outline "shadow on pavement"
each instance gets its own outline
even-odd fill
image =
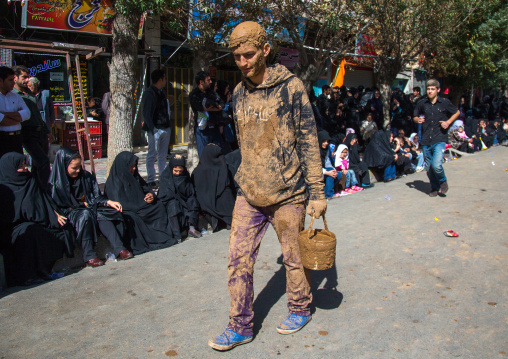
[[[253,327],[254,337],[258,334],[262,327],[262,323],[267,316],[270,310],[286,292],[286,271],[284,265],[282,265],[274,274],[263,289],[256,298],[253,304],[253,310],[255,314],[253,320]],[[277,264],[282,264],[282,254],[277,260]]]
[[[336,265],[334,263],[333,267],[327,270],[319,271],[312,271],[311,276],[311,288],[313,295],[313,300],[311,306],[311,312],[314,313],[316,308],[327,310],[338,308],[342,302],[344,296],[337,290],[338,282],[338,278]],[[317,289],[324,280],[326,280],[322,288]]]
[[[338,308],[342,302],[344,296],[337,290],[338,282],[338,277],[335,263],[332,268],[322,271],[311,271],[311,289],[313,296],[313,300],[311,304],[311,313],[315,312],[317,308],[328,310]],[[282,266],[274,274],[263,289],[256,298],[253,304],[253,309],[255,314],[253,320],[253,327],[254,337],[258,334],[262,327],[262,323],[267,316],[270,310],[280,299],[286,293],[286,271],[284,265],[282,265],[282,254],[276,261]],[[319,286],[325,279],[326,281],[323,288],[318,289]]]
[[[431,189],[430,183],[421,181],[422,180],[414,180],[416,181],[406,183],[406,184],[409,188],[416,189],[423,193],[428,194],[430,193]]]

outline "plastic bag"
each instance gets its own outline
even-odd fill
[[[197,117],[198,127],[201,131],[202,130],[206,129],[208,123],[208,119],[209,117],[208,112],[204,111],[205,112],[200,111],[199,113],[198,111],[198,119]]]

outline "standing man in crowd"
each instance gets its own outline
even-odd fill
[[[17,93],[13,92],[15,73],[10,67],[0,66],[0,158],[5,154],[9,152],[16,152],[23,154],[21,130],[21,122],[28,120],[30,117],[30,111],[21,97]]]
[[[142,129],[147,132],[148,140],[148,152],[146,158],[146,164],[148,179],[148,183],[152,188],[156,188],[155,176],[156,178],[155,163],[155,158],[157,157],[159,176],[165,170],[171,133],[170,110],[169,104],[165,90],[167,82],[165,70],[161,69],[152,71],[151,75],[152,85],[144,91],[142,103],[143,122]]]
[[[330,96],[332,91],[330,86],[329,85],[325,85],[323,86],[322,87],[322,93],[318,96],[317,100],[316,105],[322,117],[323,118],[327,118],[329,115],[328,110],[329,112],[330,102]]]
[[[37,99],[28,87],[29,71],[25,66],[18,65],[13,67],[15,74],[14,80],[15,86],[13,91],[20,95],[23,99],[30,112],[30,119],[22,122],[22,140],[23,146],[32,158],[32,172],[44,189],[47,187],[50,174],[49,147],[49,143],[48,139],[50,134],[50,130],[44,121],[39,110],[37,103]]]
[[[273,226],[281,245],[283,260],[286,270],[286,289],[289,313],[287,317],[277,328],[279,334],[290,334],[299,330],[311,320],[310,305],[312,298],[308,271],[303,268],[297,237],[304,225],[305,215],[305,200],[310,199],[306,212],[318,218],[325,213],[327,205],[325,197],[321,163],[313,111],[303,83],[282,65],[266,66],[266,59],[270,51],[265,30],[255,22],[247,21],[239,24],[232,32],[229,44],[236,63],[243,75],[242,82],[235,87],[232,103],[242,161],[235,178],[240,189],[235,205],[229,242],[228,287],[231,300],[228,325],[223,334],[210,340],[208,344],[216,350],[228,350],[238,345],[253,341],[253,270],[260,244],[269,224]]]
[[[214,143],[222,147],[220,128],[208,118],[208,122],[205,128],[201,129],[198,126],[198,120],[199,116],[209,116],[206,112],[222,111],[221,107],[206,106],[207,93],[208,93],[214,89],[211,89],[212,80],[208,72],[200,71],[195,77],[196,86],[189,95],[189,100],[194,116],[194,128],[197,148],[199,159],[205,146],[210,143]]]
[[[418,86],[414,87],[413,88],[413,94],[414,96],[412,101],[414,106],[422,99],[421,92],[421,88]],[[421,123],[417,123],[416,126],[417,133],[420,139],[422,138],[422,125]]]
[[[50,144],[54,139],[50,129],[54,126],[55,114],[53,102],[49,90],[40,90],[40,80],[36,77],[30,77],[28,83],[28,87],[33,94],[37,100],[37,105],[42,118],[46,125],[49,131],[48,137]]]
[[[420,100],[417,104],[414,111],[414,121],[422,126],[423,133],[421,138],[427,173],[431,186],[430,197],[436,197],[439,191],[444,195],[448,190],[447,179],[442,165],[445,147],[448,137],[447,133],[448,129],[459,116],[461,112],[449,100],[439,97],[440,85],[437,80],[433,79],[427,81],[427,98]]]
[[[421,88],[417,86],[413,88],[413,96],[414,94],[413,100],[413,104],[416,104],[421,98]]]

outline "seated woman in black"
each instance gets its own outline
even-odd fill
[[[93,247],[97,242],[98,235],[97,226],[110,243],[115,256],[123,260],[132,258],[132,253],[126,249],[122,242],[123,232],[123,218],[121,214],[122,208],[121,204],[110,200],[101,193],[95,176],[83,169],[80,154],[68,148],[64,147],[57,151],[49,181],[50,194],[60,211],[67,217],[69,224],[74,229],[70,231],[76,239],[76,243],[81,243],[83,251],[83,258],[88,266],[97,267],[105,264],[99,259]]]
[[[165,205],[168,217],[168,230],[175,239],[182,240],[181,231],[188,231],[188,235],[197,238],[201,237],[201,233],[197,230],[198,224],[199,205],[195,196],[195,191],[188,172],[185,166],[185,157],[179,155],[175,155],[170,158],[168,166],[165,169],[159,179],[158,199],[162,201]]]
[[[127,151],[118,154],[113,163],[105,185],[105,194],[110,199],[119,202],[122,207],[122,213],[125,221],[126,231],[126,236],[130,241],[131,248],[135,255],[153,250],[169,247],[177,243],[177,239],[172,237],[167,232],[168,223],[166,210],[162,202],[157,200],[155,195],[151,188],[142,177],[138,174],[138,157]]]
[[[360,160],[358,138],[356,133],[349,133],[346,137],[344,144],[348,147],[349,157],[349,165],[350,169],[354,171],[357,179],[359,183],[362,187],[371,187],[370,176],[368,168],[366,164]]]
[[[396,172],[399,177],[405,174],[413,173],[414,171],[412,168],[410,148],[409,144],[403,140],[399,137],[393,138],[393,133],[390,140],[392,140],[391,145],[395,153],[398,155],[396,161]]]
[[[392,150],[391,142],[393,137],[392,133],[379,130],[372,137],[365,150],[363,160],[368,167],[377,170],[381,170],[383,173],[384,181],[387,182],[391,181],[396,178],[396,169],[395,165],[398,155]]]
[[[233,211],[236,198],[234,194],[235,189],[233,180],[228,169],[224,155],[221,154],[221,148],[214,144],[208,144],[204,149],[198,165],[193,172],[192,177],[196,193],[196,197],[202,210],[205,212],[205,216],[211,224],[214,231],[218,229],[221,222],[224,222],[229,229],[231,224]]]
[[[0,223],[0,251],[4,257],[6,278],[8,286],[33,284],[43,279],[50,279],[51,270],[55,262],[62,257],[66,248],[68,256],[72,254],[71,243],[67,242],[62,227],[65,223],[65,219],[54,211],[54,205],[47,193],[40,188],[37,181],[27,169],[25,158],[22,154],[12,152],[4,155],[0,160]]]

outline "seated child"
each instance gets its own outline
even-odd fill
[[[340,144],[336,152],[335,163],[335,167],[338,172],[342,172],[343,175],[346,176],[346,180],[345,189],[341,195],[345,195],[355,193],[363,190],[363,188],[357,186],[358,182],[355,175],[354,171],[348,168],[348,147],[344,144]]]
[[[470,152],[468,153],[474,152],[475,147],[473,139],[468,136],[464,130],[463,121],[459,120],[456,120],[450,129],[448,135],[448,139],[451,146],[453,148],[463,152]]]
[[[324,190],[326,198],[329,199],[335,198],[340,196],[340,191],[335,194],[335,188],[340,182],[344,182],[341,184],[344,186],[346,178],[342,174],[341,172],[337,172],[333,166],[329,150],[330,137],[327,131],[323,130],[318,132],[318,138],[320,146],[320,150],[322,166],[325,184],[325,188]]]
[[[185,166],[186,162],[185,157],[177,154],[171,157],[168,165],[160,177],[160,183],[157,197],[164,203],[168,216],[168,231],[172,232],[172,236],[181,241],[181,231],[187,231],[189,236],[196,238],[201,237],[201,233],[197,230],[198,224],[199,205],[196,198],[194,188],[188,172]]]
[[[411,134],[409,139],[410,149],[411,155],[412,153],[413,160],[412,164],[416,167],[415,170],[416,172],[420,172],[424,170],[424,157],[423,153],[420,149],[419,138],[418,134],[416,132]]]
[[[206,109],[205,113],[208,119],[204,125],[200,123],[199,125],[201,130],[205,128],[212,128],[222,125],[223,119],[222,111],[225,106],[224,102],[214,89],[213,87],[207,91],[202,103],[204,109]]]

